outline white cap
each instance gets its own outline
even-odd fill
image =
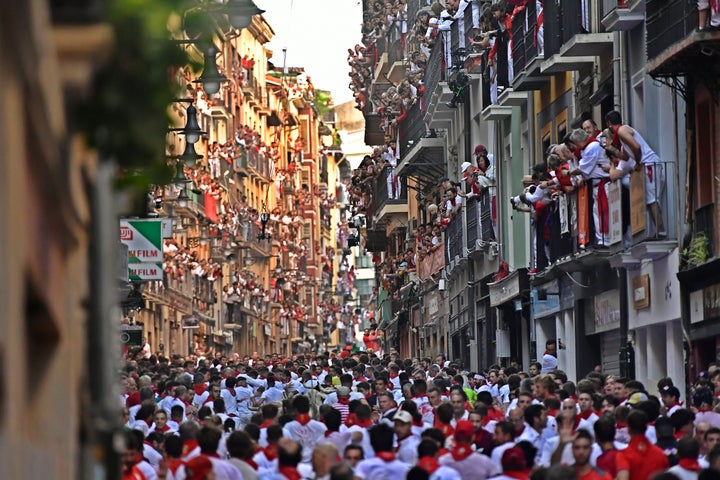
[[[404,423],[412,423],[413,419],[411,414],[410,413],[406,411],[400,410],[394,415],[393,420],[396,421],[400,421]]]
[[[468,168],[472,166],[472,164],[471,163],[466,161],[461,164],[461,172],[464,173]]]

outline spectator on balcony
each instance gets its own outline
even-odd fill
[[[622,227],[624,234],[624,245],[627,249],[632,243],[632,237],[630,225],[630,175],[636,168],[636,161],[631,157],[627,159],[621,159],[613,155],[614,150],[605,148],[606,154],[610,160],[610,164],[602,168],[607,172],[611,181],[620,180],[621,187],[622,217]],[[609,144],[613,136],[612,132],[607,128],[598,138],[599,142],[602,139]]]
[[[708,18],[709,20],[709,28],[716,29],[720,28],[720,0],[698,0],[697,3],[699,23],[698,30],[702,31],[708,28]]]
[[[660,202],[664,194],[666,181],[664,167],[657,154],[653,151],[639,132],[628,125],[624,125],[619,112],[614,110],[605,115],[605,119],[613,135],[612,139],[606,147],[607,152],[621,160],[627,160],[631,158],[637,163],[636,168],[645,167],[645,195],[646,205],[653,222],[653,228],[648,232],[649,236],[665,237],[667,234],[664,224],[660,206]]]
[[[512,84],[514,76],[513,70],[512,49],[512,17],[506,11],[506,7],[503,1],[492,5],[490,10],[493,17],[497,23],[497,36],[489,55],[488,59],[489,63],[493,65],[493,80],[498,80],[498,87],[506,87]],[[506,62],[507,77],[503,76],[496,78],[499,72],[497,54],[501,43],[506,47]]]
[[[599,142],[582,129],[574,129],[570,135],[570,141],[574,147],[580,150],[581,155],[579,167],[570,174],[580,173],[592,187],[593,214],[596,247],[609,247],[609,207],[608,200],[609,174],[602,168],[608,165],[609,161]]]
[[[588,118],[582,122],[581,128],[592,138],[598,140],[604,148],[606,140],[602,133],[598,128],[597,124],[592,118]]]

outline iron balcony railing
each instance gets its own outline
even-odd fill
[[[463,235],[463,221],[462,208],[451,219],[445,232],[445,242],[448,262],[452,261],[455,257],[462,257],[464,252],[463,249],[464,244]]]
[[[441,41],[436,41],[434,45],[427,63],[424,78],[425,96],[423,100],[424,106],[425,108],[428,101],[440,82],[446,81],[446,73],[443,67],[443,46]]]
[[[587,0],[577,0],[573,1],[561,2],[552,1],[544,3],[544,8],[543,12],[544,20],[544,57],[548,58],[554,54],[558,53],[563,44],[567,43],[574,35],[584,33],[589,33],[593,12],[592,8],[594,3]]]
[[[665,50],[688,36],[698,25],[697,2],[693,0],[646,0],[646,36],[647,56],[649,60],[654,59]]]
[[[469,250],[476,249],[477,239],[485,243],[495,240],[492,221],[492,217],[495,199],[488,189],[481,194],[473,197],[466,200],[466,204],[464,210],[466,221],[466,245]]]
[[[538,34],[537,11],[535,2],[528,2],[525,8],[514,16],[512,22],[512,39],[513,67],[515,75],[520,74],[525,68],[529,64],[538,57]]]
[[[404,158],[417,142],[419,140],[425,136],[426,129],[421,108],[421,101],[417,101],[408,109],[406,118],[401,122],[400,129],[400,157]]]
[[[388,184],[388,178],[392,169],[388,167],[383,169],[374,181],[374,186],[372,199],[374,213],[378,212],[387,204],[401,204],[407,202],[407,182],[405,178],[395,177],[394,183]],[[389,187],[401,190],[393,194],[393,198],[388,198]]]
[[[662,162],[654,165],[647,165],[625,184],[620,180],[611,183],[607,199],[609,211],[605,228],[601,225],[601,233],[597,235],[594,227],[592,186],[588,183],[584,191],[578,190],[560,195],[545,209],[538,209],[533,231],[537,241],[536,264],[539,271],[554,263],[603,244],[607,246],[606,251],[616,253],[646,241],[676,240],[678,235],[675,229],[677,210],[673,179],[676,174],[676,164],[672,162]],[[657,228],[650,209],[646,205],[650,197],[657,199],[663,229]],[[650,175],[655,179],[652,195],[645,195],[645,177]]]

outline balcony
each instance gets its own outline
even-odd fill
[[[405,44],[401,39],[393,39],[388,40],[387,44],[388,48],[387,52],[388,66],[388,72],[387,77],[392,83],[397,84],[402,81],[404,74],[404,64],[405,50],[404,52]],[[394,32],[394,29],[390,30]]]
[[[420,102],[418,102],[407,111],[407,116],[401,125],[401,134],[402,144],[400,145],[401,161],[396,168],[397,175],[404,177],[414,177],[426,182],[435,182],[445,174],[445,138],[427,138],[425,126],[420,106]]]
[[[444,268],[446,264],[445,261],[445,252],[443,248],[438,248],[430,254],[419,260],[418,269],[418,277],[423,281],[430,279],[432,275],[438,272]]]
[[[615,268],[637,268],[643,260],[663,258],[677,247],[677,233],[674,229],[676,213],[673,208],[675,198],[672,180],[677,173],[675,164],[670,161],[653,166],[652,175],[661,175],[663,169],[667,187],[657,189],[655,195],[660,206],[661,218],[666,230],[658,233],[646,206],[645,187],[645,176],[650,170],[633,173],[629,189],[624,189],[618,180],[609,185],[608,200],[609,210],[608,219],[609,223],[606,233],[599,236],[595,234],[592,210],[592,195],[590,190],[585,194],[578,191],[566,194],[554,205],[550,207],[546,228],[536,230],[537,240],[537,279],[555,278],[565,272],[585,270],[607,261]],[[604,248],[597,246],[598,240],[610,247]]]
[[[427,109],[422,113],[430,128],[444,128],[448,126],[445,124],[454,114],[454,110],[449,109],[445,104],[452,99],[452,93],[447,84],[447,73],[443,66],[443,48],[442,43],[439,39],[435,44],[428,59],[427,66],[425,71],[424,82],[425,91],[424,96],[424,103]]]
[[[541,74],[541,65],[545,54],[540,50],[542,39],[537,38],[537,11],[535,2],[528,2],[525,9],[514,16],[512,21],[513,43],[513,66],[514,76],[512,87],[514,91],[537,90],[549,82],[550,77]]]
[[[407,216],[408,212],[407,199],[407,184],[406,177],[400,177],[396,174],[394,184],[388,185],[389,168],[385,168],[374,181],[375,182],[372,199],[373,221],[373,225],[383,224],[389,221],[390,215],[399,214]],[[389,198],[390,188],[396,189],[400,189],[399,195],[395,195],[399,198]]]
[[[246,151],[246,161],[247,171],[251,177],[253,176],[268,183],[271,179],[270,163],[272,161],[263,153],[250,146]]]
[[[602,24],[608,32],[617,31],[625,31],[633,29],[645,20],[645,0],[603,0]]]
[[[612,33],[606,32],[593,32],[590,25],[596,12],[593,8],[595,3],[584,0],[577,2],[563,2],[559,5],[554,2],[548,2],[544,10],[544,28],[545,58],[541,67],[541,72],[545,74],[559,73],[569,71],[577,71],[594,63],[595,57],[606,54],[612,47],[613,43]]]
[[[669,76],[677,76],[696,73],[712,76],[718,75],[707,71],[710,66],[717,68],[717,57],[720,46],[720,31],[698,31],[698,15],[695,1],[672,0],[666,1],[648,0],[646,8],[647,12],[646,30],[647,38],[648,73],[654,77]]]
[[[463,232],[463,220],[462,210],[461,210],[452,217],[445,232],[445,243],[446,257],[451,270],[456,266],[461,259],[465,258],[465,253],[464,249],[465,243]]]
[[[492,204],[495,200],[494,196],[487,190],[480,195],[466,200],[464,211],[466,222],[466,248],[470,255],[477,252],[484,252],[488,250],[490,242],[495,241],[494,229],[492,223]]]

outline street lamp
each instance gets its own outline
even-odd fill
[[[229,22],[234,28],[239,29],[247,28],[250,24],[253,16],[264,13],[266,11],[257,7],[252,0],[229,0],[221,12],[227,14]]]
[[[203,72],[199,79],[193,81],[195,83],[199,83],[203,85],[203,88],[207,95],[211,95],[217,93],[220,89],[221,83],[228,81],[227,77],[219,72],[218,67],[216,62],[216,58],[218,51],[214,46],[210,46],[204,53],[204,61]]]
[[[181,188],[176,200],[178,206],[183,209],[188,207],[189,199],[188,195],[187,195],[185,187],[181,187]]]
[[[183,161],[186,166],[191,167],[196,166],[197,161],[203,158],[203,156],[195,152],[194,144],[186,141],[185,149],[182,155],[175,155],[168,157],[170,158],[179,160]]]
[[[187,119],[185,127],[181,128],[172,128],[168,131],[173,131],[180,132],[185,135],[187,145],[188,144],[194,144],[200,139],[200,135],[204,133],[199,126],[197,119],[197,110],[195,106],[191,104],[186,111]],[[188,150],[186,146],[186,153],[183,154],[184,157]],[[191,152],[194,153],[194,147]]]
[[[173,180],[173,184],[174,184],[183,189],[184,189],[185,185],[190,182],[184,173],[184,164],[180,161],[176,161],[176,174]]]

